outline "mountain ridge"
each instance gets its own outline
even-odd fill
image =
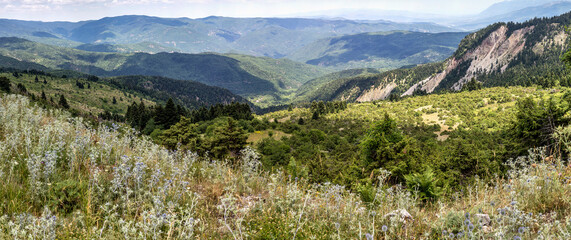
[[[315,100],[371,101],[385,99],[394,94],[405,97],[417,93],[428,93],[461,90],[465,84],[473,79],[480,82],[485,87],[518,85],[529,86],[534,84],[549,87],[559,84],[565,86],[570,85],[569,71],[558,58],[569,48],[569,36],[564,27],[571,23],[571,12],[552,18],[533,19],[523,23],[498,23],[471,34],[462,40],[456,52],[449,58],[442,62],[423,65],[408,69],[399,69],[378,74],[339,79],[321,85],[328,88],[328,93]]]
[[[5,19],[0,21],[0,36],[30,37],[35,32],[40,32],[44,35],[48,34],[77,45],[88,43],[131,44],[142,42],[149,42],[176,49],[185,53],[196,53],[209,52],[228,53],[232,52],[251,55],[278,58],[285,56],[308,43],[323,38],[357,33],[399,30],[430,32],[452,31],[454,29],[431,23],[400,23],[388,21],[376,21],[360,22],[352,20],[337,20],[290,18],[248,18],[210,17],[194,19],[186,18],[163,18],[140,15],[124,15],[74,23],[66,22],[59,22],[55,23],[13,20]],[[51,38],[39,39],[48,43]]]
[[[38,43],[19,38],[9,37],[11,38],[0,38],[0,55],[40,65],[54,69],[66,69],[104,77],[131,75],[159,76],[182,80],[192,80],[213,86],[225,88],[235,93],[250,99],[257,99],[261,96],[274,96],[278,98],[282,93],[298,87],[309,80],[329,72],[328,70],[305,64],[299,63],[286,59],[277,59],[247,56],[232,54],[227,55],[210,53],[197,54],[175,53],[167,53],[163,52],[155,54],[141,53],[90,52]],[[272,98],[264,101],[276,101]],[[262,101],[261,105],[268,104]]]

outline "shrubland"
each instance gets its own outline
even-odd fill
[[[569,115],[550,115],[535,111],[533,116],[522,115],[531,104],[542,110],[551,102],[558,108],[566,108],[566,92],[529,88],[491,88],[477,91],[407,98],[396,102],[379,102],[360,104],[315,104],[313,108],[289,110],[237,121],[227,116],[210,120],[217,127],[195,135],[212,140],[231,124],[246,133],[253,122],[259,122],[259,129],[289,132],[289,136],[278,139],[270,138],[236,148],[197,154],[191,144],[174,144],[170,150],[139,134],[128,126],[111,122],[92,125],[58,108],[44,108],[22,96],[3,94],[0,103],[0,177],[2,181],[0,188],[0,238],[17,239],[29,238],[52,239],[182,239],[186,238],[215,239],[351,238],[356,239],[443,238],[523,238],[566,239],[571,232],[570,183],[571,171],[567,159],[571,132],[566,123],[545,133],[541,124],[517,130],[518,119],[532,117],[539,124],[545,116],[562,121]],[[531,133],[546,139],[549,144],[528,150],[513,143],[518,136]],[[402,146],[385,152],[387,144]],[[198,121],[187,124],[196,127],[207,123]],[[169,139],[164,132],[158,142]],[[450,136],[443,140],[436,133]]]

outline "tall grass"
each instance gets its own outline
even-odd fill
[[[548,157],[543,148],[531,150],[528,156],[515,159],[508,164],[511,170],[506,176],[499,176],[490,182],[476,181],[459,192],[446,195],[434,202],[421,201],[418,193],[408,191],[404,186],[387,184],[391,173],[382,170],[371,190],[373,200],[365,202],[363,196],[342,186],[326,183],[313,183],[281,173],[270,173],[259,170],[259,155],[250,147],[242,151],[242,164],[236,167],[224,161],[181,151],[169,151],[138,135],[129,128],[113,124],[90,128],[79,119],[59,110],[47,110],[34,106],[25,97],[14,95],[3,95],[0,101],[0,239],[452,239],[569,239],[571,235],[571,167],[557,155]],[[570,127],[558,129],[556,136],[562,153],[568,154]],[[404,211],[410,213],[410,217],[403,215]]]

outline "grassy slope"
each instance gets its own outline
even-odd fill
[[[503,178],[496,178],[489,182],[476,181],[462,192],[452,193],[433,204],[421,203],[415,195],[397,186],[391,186],[386,182],[388,175],[373,176],[381,181],[370,190],[377,202],[373,204],[364,203],[358,195],[343,187],[326,183],[310,184],[303,179],[293,179],[280,172],[272,174],[247,167],[255,164],[232,168],[221,161],[200,158],[189,153],[173,153],[136,136],[126,129],[115,130],[105,127],[90,129],[81,124],[69,124],[68,113],[56,111],[49,112],[29,105],[25,98],[3,95],[0,99],[0,150],[0,158],[10,161],[0,161],[0,174],[4,180],[0,187],[0,238],[34,237],[52,239],[137,237],[219,239],[246,238],[343,238],[364,238],[367,234],[376,239],[437,238],[471,234],[477,238],[494,238],[500,234],[512,240],[515,236],[523,238],[565,239],[571,228],[571,203],[569,198],[571,169],[558,159],[546,163],[542,154],[519,160],[510,167],[511,171]],[[400,222],[385,215],[401,208],[410,213],[414,221]],[[484,90],[479,92],[447,95],[446,98],[460,98],[470,96],[481,101],[486,93],[501,94],[501,91]],[[510,89],[507,93],[535,94],[540,92],[529,89]],[[417,104],[409,108],[423,105],[434,96],[409,99]],[[487,214],[491,221],[483,228],[477,213]],[[380,108],[371,104],[350,106],[350,109]],[[26,220],[18,216],[22,213],[28,213]],[[565,137],[571,133],[567,128]]]
[[[302,85],[296,92],[296,96],[295,101],[300,102],[304,101],[309,102],[315,100],[322,100],[319,96],[324,93],[320,90],[329,84],[344,81],[340,79],[347,79],[358,76],[363,76],[369,74],[373,74],[380,73],[380,71],[375,69],[351,69],[349,70],[341,71],[328,74],[311,80]]]
[[[177,80],[158,77],[134,76],[127,76],[102,79],[96,82],[87,80],[81,76],[64,78],[39,75],[38,82],[34,82],[36,75],[26,74],[16,79],[11,73],[0,73],[0,75],[9,78],[13,86],[23,84],[29,92],[40,98],[42,90],[46,95],[47,100],[53,99],[54,104],[58,103],[60,94],[64,95],[71,107],[85,113],[96,115],[104,111],[120,114],[125,114],[127,107],[133,103],[143,101],[146,105],[163,104],[170,98],[174,99],[176,103],[188,108],[193,109],[218,103],[245,102],[248,101],[224,89],[205,85],[197,82]],[[76,80],[83,84],[85,89],[80,89],[76,84]],[[114,96],[117,104],[111,103]],[[44,79],[48,82],[43,84]],[[89,84],[91,88],[87,89]]]
[[[124,114],[129,106],[133,102],[140,102],[141,98],[146,105],[154,105],[156,101],[142,94],[134,92],[128,93],[126,90],[118,88],[103,81],[97,82],[89,82],[83,79],[78,80],[84,84],[84,89],[81,89],[76,86],[76,79],[42,76],[38,76],[39,82],[35,82],[35,75],[31,75],[25,74],[21,77],[15,78],[10,73],[0,73],[0,76],[8,77],[14,86],[20,83],[25,86],[28,92],[40,97],[43,90],[48,100],[52,99],[56,105],[59,100],[59,95],[63,94],[70,105],[71,108],[96,115],[106,110],[112,113]],[[112,104],[113,97],[117,99],[117,104]],[[43,82],[44,78],[47,82],[45,85]],[[88,89],[88,83],[92,88]]]
[[[348,109],[332,114],[325,115],[326,119],[343,121],[358,120],[367,123],[372,123],[383,119],[385,112],[389,113],[401,126],[409,124],[416,125],[426,124],[423,117],[437,112],[438,119],[444,120],[444,125],[451,127],[459,123],[458,129],[466,130],[477,128],[486,131],[496,131],[506,126],[515,118],[515,100],[532,95],[536,99],[552,96],[560,98],[565,89],[553,92],[529,87],[495,87],[469,92],[438,94],[405,98],[397,102],[381,101],[349,104]],[[284,110],[264,115],[267,119],[297,119],[301,117],[307,119],[311,118],[311,112],[305,109],[295,109],[291,111]]]

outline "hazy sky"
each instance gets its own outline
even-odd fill
[[[492,4],[503,0],[0,0],[0,18],[52,21],[58,20],[73,21],[96,19],[108,16],[128,15],[132,14],[165,17],[180,17],[199,18],[214,15],[219,16],[242,17],[279,17],[297,15],[303,15],[302,13],[346,8],[363,9],[403,10],[427,13],[445,14],[449,15],[472,14],[478,13]]]

